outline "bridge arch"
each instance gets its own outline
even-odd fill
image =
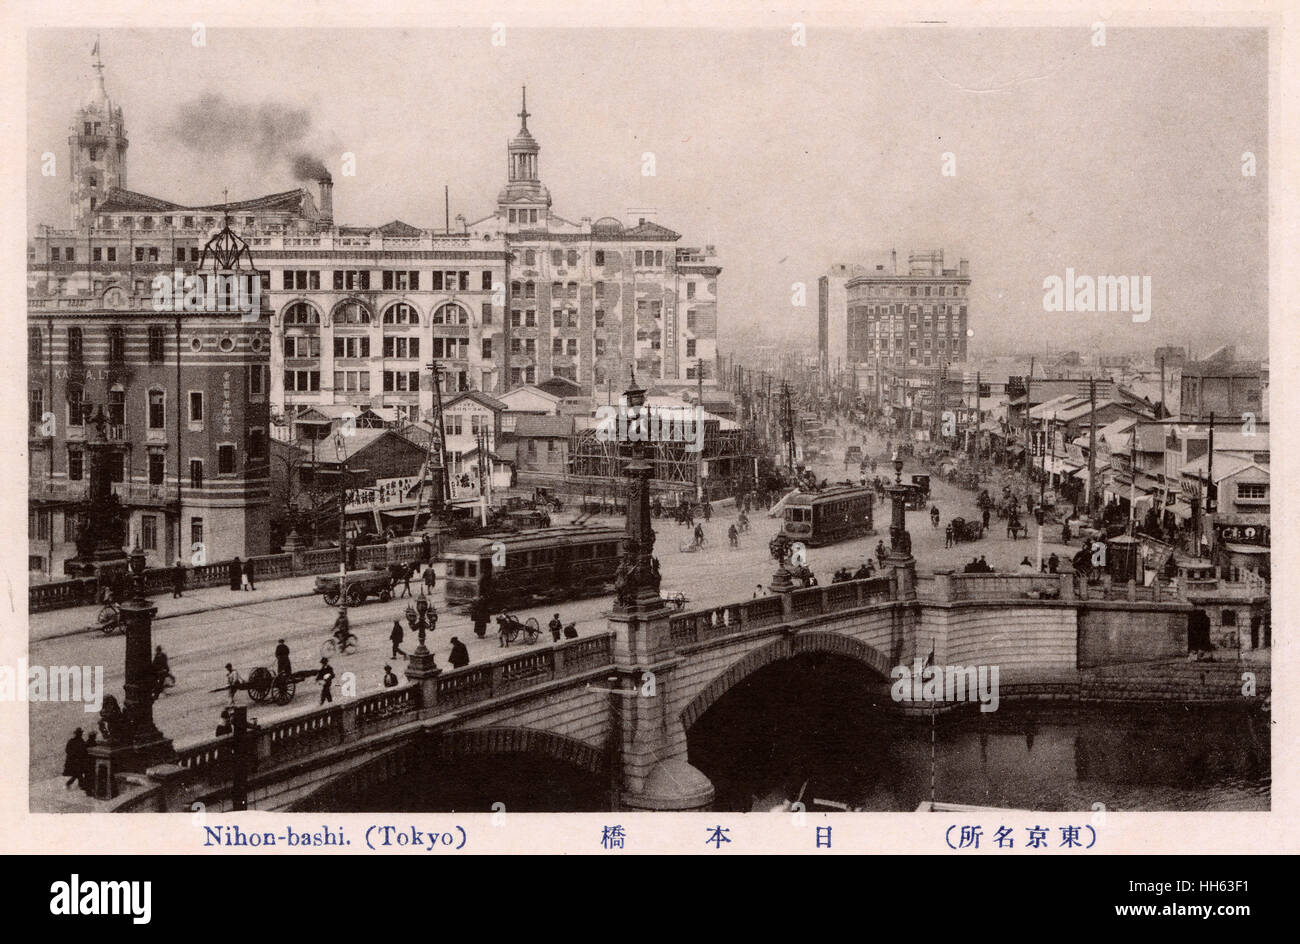
[[[290,811],[336,810],[349,799],[367,790],[410,775],[422,760],[445,762],[466,757],[494,755],[533,754],[564,762],[586,773],[604,776],[608,770],[608,758],[604,749],[564,735],[531,728],[511,726],[493,726],[482,728],[442,732],[425,730],[371,758],[333,776],[296,800],[290,807]]]
[[[885,680],[890,679],[890,662],[880,651],[852,636],[830,632],[806,632],[782,638],[768,645],[751,651],[733,663],[704,686],[681,711],[680,718],[683,727],[686,731],[732,688],[749,676],[768,665],[806,653],[819,652],[843,656],[862,663]]]

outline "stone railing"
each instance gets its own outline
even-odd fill
[[[260,726],[250,731],[258,767],[263,769],[341,745],[445,711],[451,711],[529,687],[613,665],[613,633],[605,633],[528,651],[512,657],[442,673],[436,680],[436,702],[432,705],[421,704],[420,685],[408,684]],[[229,736],[178,747],[175,763],[189,774],[215,781],[228,778],[231,749]]]
[[[338,570],[339,556],[336,548],[327,548],[313,551],[287,552],[250,558],[253,565],[254,581],[332,573]],[[99,595],[95,578],[79,578],[31,585],[29,589],[29,612],[39,612],[94,603]],[[356,567],[360,568],[375,567],[381,568],[391,563],[405,563],[421,558],[422,542],[405,538],[382,544],[357,547]],[[186,567],[185,582],[186,589],[199,589],[224,585],[229,581],[230,560]],[[146,592],[155,593],[171,589],[174,571],[170,568],[153,568],[144,573]]]
[[[787,594],[777,594],[723,606],[673,615],[670,619],[670,638],[675,645],[688,645],[734,633],[842,612],[878,603],[891,602],[895,597],[892,579],[886,577],[877,577],[797,590]]]
[[[1069,600],[1075,598],[1074,575],[1067,574],[959,573],[946,569],[935,569],[933,583],[928,586],[933,595],[927,598],[937,602],[982,601],[1028,599],[1058,599]]]

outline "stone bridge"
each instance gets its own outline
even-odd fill
[[[828,652],[854,660],[885,690],[893,667],[935,653],[936,665],[999,665],[1002,697],[1080,697],[1083,669],[1186,654],[1189,604],[1157,587],[1077,588],[1071,575],[935,574],[918,582],[911,571],[895,569],[880,577],[784,592],[706,610],[609,617],[610,631],[456,670],[253,729],[243,754],[254,759],[245,778],[248,808],[268,810],[345,809],[351,796],[400,779],[422,762],[478,755],[541,755],[588,772],[606,785],[611,808],[654,810],[704,809],[713,801],[713,785],[687,761],[687,733],[699,718],[742,680],[765,666],[806,653]],[[198,801],[217,811],[233,808],[231,737],[178,746],[175,761],[133,776],[113,805],[119,811],[185,810]]]

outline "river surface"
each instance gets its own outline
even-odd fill
[[[934,798],[941,802],[1050,811],[1093,810],[1098,803],[1113,811],[1268,810],[1270,802],[1270,763],[1268,715],[1238,707],[1134,707],[1025,704],[1003,704],[996,713],[965,712],[935,719]],[[823,809],[815,801],[823,799],[868,811],[910,811],[931,797],[931,724],[925,719],[902,721],[872,714],[831,727],[799,727],[800,710],[770,729],[767,750],[752,739],[752,728],[736,740],[745,765],[717,761],[727,753],[702,742],[697,764],[713,779],[718,794],[715,808],[722,810],[766,810],[801,794],[808,809]]]

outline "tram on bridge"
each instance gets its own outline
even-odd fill
[[[814,492],[800,492],[786,499],[781,533],[792,540],[801,542],[809,546],[819,546],[875,533],[873,523],[874,492],[869,486],[836,486]]]
[[[611,527],[562,526],[549,528],[484,534],[452,543],[443,556],[446,562],[446,599],[449,604],[466,604],[483,595],[493,607],[522,607],[547,600],[556,601],[610,593],[620,560],[623,529]]]

